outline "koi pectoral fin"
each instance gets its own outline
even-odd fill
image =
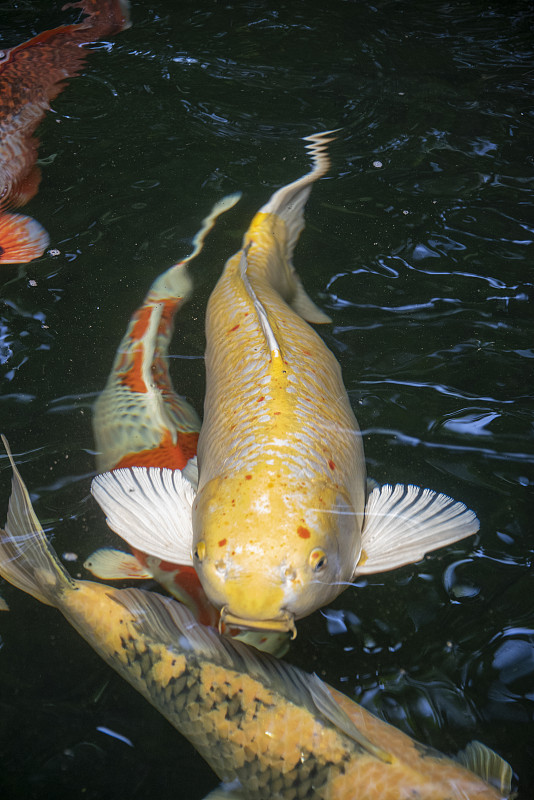
[[[191,514],[195,492],[191,484],[179,470],[133,467],[126,469],[119,469],[99,475],[93,480],[91,490],[93,495],[106,515],[106,521],[110,528],[133,547],[155,557],[177,564],[192,565],[192,529]]]
[[[144,579],[149,579],[153,577],[151,573],[142,565],[134,555],[112,548],[102,548],[95,551],[84,563],[84,568],[97,578],[105,580]]]
[[[462,503],[453,500],[449,496],[415,486],[398,484],[394,486],[385,485],[372,491],[368,498],[362,535],[362,553],[353,576],[388,571],[422,559],[426,553],[458,541],[477,532],[480,526],[476,515]]]

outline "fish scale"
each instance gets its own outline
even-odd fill
[[[276,693],[267,692],[267,698],[255,696],[253,684],[252,705],[244,702],[243,676],[208,660],[199,660],[186,649],[187,661],[180,673],[169,678],[168,683],[153,677],[155,672],[164,676],[176,666],[179,646],[170,650],[151,643],[137,633],[121,637],[122,648],[113,653],[115,669],[119,661],[123,675],[162,712],[174,726],[181,730],[221,777],[230,781],[236,778],[257,798],[329,797],[320,790],[332,779],[332,773],[342,772],[342,764],[363,749],[349,741],[344,742],[332,728],[333,744],[329,744],[331,750],[340,752],[338,766],[328,755],[319,763],[311,741],[320,738],[321,725],[317,725],[318,731],[309,728],[305,737],[300,729],[289,735],[283,720],[278,726],[282,734],[282,750],[286,749],[286,740],[294,735],[297,740],[308,740],[299,744],[291,767],[285,767],[286,759],[264,734],[265,728],[272,724],[272,711],[288,701]],[[228,722],[227,738],[221,737],[220,720]],[[265,689],[258,684],[257,694],[265,695]],[[231,770],[227,765],[241,762],[241,766]],[[284,717],[291,720],[291,709],[286,709]],[[236,751],[242,751],[242,758]]]
[[[468,761],[488,776],[498,779],[497,790],[461,765],[421,746],[313,676],[261,654],[241,643],[227,640],[197,623],[187,609],[175,601],[150,592],[133,589],[116,590],[102,584],[72,579],[47,541],[19,473],[13,464],[13,489],[4,531],[0,529],[0,576],[45,604],[55,606],[105,661],[161,712],[197,749],[222,780],[239,781],[240,789],[227,795],[229,800],[398,800],[409,797],[424,800],[500,800],[509,796],[511,773],[509,765],[482,745],[472,745]]]
[[[199,443],[200,489],[213,477],[225,471],[253,468],[260,460],[263,449],[277,436],[285,441],[280,456],[284,466],[286,459],[293,459],[292,475],[296,476],[303,463],[302,448],[298,438],[302,430],[307,430],[314,439],[324,443],[313,464],[318,477],[332,478],[327,462],[334,451],[341,470],[350,470],[359,450],[355,434],[359,429],[345,392],[338,363],[317,334],[287,304],[281,297],[254,282],[253,266],[249,267],[256,293],[268,312],[269,320],[283,319],[283,325],[276,326],[283,364],[274,363],[265,347],[265,341],[251,302],[243,303],[233,284],[240,257],[235,257],[227,268],[226,286],[212,296],[206,313],[210,320],[207,332],[208,345],[206,355],[206,369],[211,376],[212,392],[206,403],[205,420]],[[232,348],[219,346],[223,326],[232,338]],[[256,443],[254,449],[249,451],[241,447],[242,441],[251,435]],[[268,423],[259,421],[264,413],[271,415]],[[348,430],[351,436],[344,439],[339,433]],[[274,413],[281,416],[280,422],[275,422]],[[261,412],[257,403],[262,395]],[[238,309],[232,314],[227,314],[230,308]],[[293,423],[288,427],[288,417]]]

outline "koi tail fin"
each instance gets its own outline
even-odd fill
[[[92,0],[79,0],[67,4],[62,8],[80,8],[86,16],[81,23],[71,26],[75,30],[88,31],[91,38],[98,39],[105,35],[113,35],[131,27],[130,14],[130,0],[109,0],[103,3]]]
[[[45,229],[35,220],[31,217],[19,214],[14,214],[0,211],[0,264],[8,264],[27,263],[41,256],[49,245],[49,237]]]
[[[270,199],[260,210],[260,214],[273,214],[284,221],[286,227],[287,245],[286,256],[295,284],[294,295],[290,302],[293,309],[301,316],[309,322],[317,324],[330,323],[331,319],[309,298],[292,264],[292,259],[295,246],[305,225],[304,216],[304,208],[310,193],[313,183],[326,174],[331,165],[327,150],[327,145],[334,140],[333,130],[307,136],[304,140],[310,143],[306,146],[312,157],[312,169],[305,175],[280,189],[273,194]]]
[[[310,142],[305,146],[312,158],[312,168],[307,174],[276,191],[265,205],[260,209],[260,213],[275,214],[285,222],[288,230],[288,257],[291,258],[296,242],[305,225],[303,211],[313,183],[326,174],[331,164],[327,151],[327,145],[334,140],[333,131],[324,132],[304,137],[304,141]]]
[[[154,282],[144,302],[147,303],[150,297],[154,303],[155,299],[163,300],[169,297],[181,296],[183,289],[183,276],[185,272],[184,267],[200,254],[206,237],[213,228],[217,218],[222,214],[231,209],[241,199],[241,193],[237,192],[226,196],[215,204],[208,215],[203,220],[200,228],[193,238],[193,249],[190,254],[160,275]],[[191,293],[191,283],[188,277],[188,286],[189,292],[183,300],[188,299]]]
[[[143,465],[177,469],[182,469],[195,453],[200,421],[196,412],[186,399],[174,391],[168,368],[168,349],[173,330],[174,316],[192,294],[192,282],[186,267],[201,251],[206,237],[218,216],[233,207],[240,198],[240,193],[226,196],[214,206],[193,239],[193,250],[189,255],[168,269],[155,280],[142,304],[132,316],[127,331],[120,344],[106,386],[94,406],[93,427],[97,451],[97,469],[102,472],[113,468]]]
[[[75,584],[58,559],[48,542],[34,510],[26,487],[14,463],[7,440],[2,436],[2,440],[5,447],[13,470],[12,489],[5,528],[0,530],[0,575],[10,583],[47,605],[57,606],[59,597],[64,590],[74,588]]]

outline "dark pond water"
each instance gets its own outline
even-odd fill
[[[419,564],[357,583],[327,609],[302,621],[288,660],[313,670],[372,711],[417,738],[451,755],[477,737],[509,760],[519,778],[520,799],[531,798],[534,784],[534,595],[532,339],[534,11],[530,2],[423,2],[419,0],[247,2],[133,1],[131,30],[96,46],[84,70],[57,99],[39,131],[44,176],[39,193],[26,210],[44,224],[59,255],[3,270],[0,308],[2,377],[1,426],[13,446],[40,515],[60,553],[77,553],[74,575],[97,545],[117,544],[88,491],[94,469],[90,408],[106,377],[129,316],[156,275],[188,252],[201,218],[224,193],[243,191],[241,203],[221,220],[196,266],[197,294],[182,316],[173,347],[174,384],[201,409],[203,392],[203,316],[206,297],[254,212],[276,188],[307,171],[301,137],[318,130],[339,128],[330,175],[314,187],[295,263],[305,285],[335,320],[322,334],[339,359],[364,436],[369,473],[378,481],[413,482],[446,492],[478,511],[481,534]],[[2,798],[201,798],[218,782],[199,756],[160,716],[105,666],[58,614],[2,582],[0,590],[12,609],[0,617],[0,785]],[[1,48],[14,45],[66,19],[58,2],[4,2],[0,7]],[[1,509],[8,505],[8,471],[1,480]],[[130,745],[97,729],[107,728],[130,740]]]

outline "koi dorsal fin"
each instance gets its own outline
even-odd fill
[[[293,703],[305,707],[313,716],[322,717],[329,724],[353,741],[356,746],[382,761],[391,762],[392,756],[367,738],[335,700],[326,684],[319,678],[264,653],[258,655],[256,650],[235,640],[220,636],[212,629],[194,622],[190,611],[181,604],[152,592],[133,589],[125,589],[114,593],[113,599],[126,608],[136,619],[136,626],[140,633],[171,647],[178,643],[192,654],[232,670],[246,674]]]
[[[275,357],[280,355],[281,349],[272,327],[269,322],[267,313],[263,305],[257,296],[250,282],[247,274],[248,262],[247,257],[248,251],[251,245],[250,244],[242,250],[240,261],[240,276],[243,283],[244,287],[252,302],[266,341],[271,357]]]

